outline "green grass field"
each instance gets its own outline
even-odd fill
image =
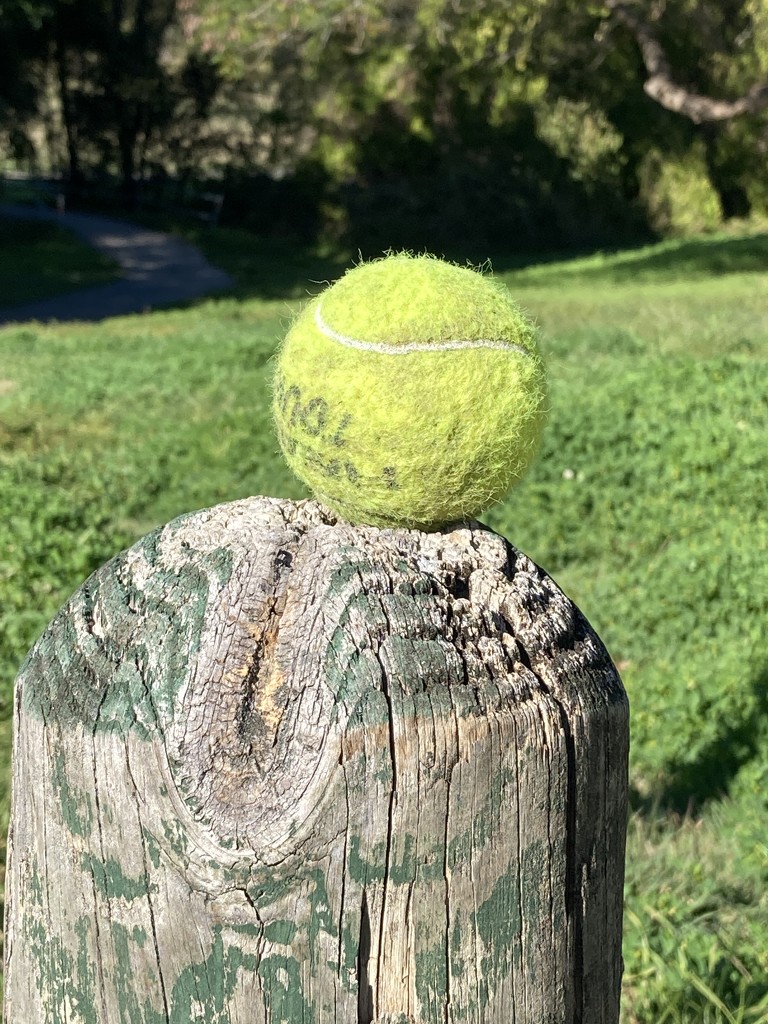
[[[768,236],[714,237],[524,269],[497,269],[540,325],[551,378],[551,413],[539,459],[526,481],[485,519],[546,568],[575,600],[602,636],[621,671],[632,702],[632,812],[627,863],[624,1024],[766,1024],[768,1014],[768,453]],[[154,526],[188,510],[252,494],[304,496],[277,455],[268,412],[271,358],[299,298],[338,270],[334,261],[265,246],[237,232],[199,235],[211,256],[240,276],[236,295],[186,309],[89,325],[19,326],[0,331],[0,693],[2,700],[3,826],[6,822],[12,679],[24,653],[59,605],[93,569]]]
[[[9,221],[0,218],[0,308],[11,307],[66,293],[79,288],[107,283],[118,278],[118,269],[115,263],[92,249],[69,232],[50,222],[30,220]]]

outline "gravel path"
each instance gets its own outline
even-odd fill
[[[108,317],[145,311],[178,303],[230,287],[233,281],[225,272],[209,264],[197,248],[172,236],[120,221],[102,217],[77,213],[59,214],[49,209],[0,204],[0,217],[19,219],[40,219],[51,220],[72,231],[89,244],[116,261],[122,269],[122,278],[114,283],[83,289],[60,296],[0,310],[0,324],[18,323],[28,321],[98,321]]]

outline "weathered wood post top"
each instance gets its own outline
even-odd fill
[[[315,503],[252,498],[184,516],[153,533],[94,573],[56,617],[25,661],[16,686],[13,798],[6,903],[5,1022],[11,1024],[600,1024],[618,1023],[623,866],[627,784],[627,701],[615,668],[586,620],[547,575],[501,537],[476,523],[435,532],[351,526]]]

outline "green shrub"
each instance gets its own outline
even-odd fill
[[[639,169],[641,199],[647,211],[650,225],[661,235],[687,235],[715,229],[721,224],[721,212],[718,197],[708,177],[702,144],[695,142],[683,156],[663,154],[657,149],[650,150],[641,163]]]

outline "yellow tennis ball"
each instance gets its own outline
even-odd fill
[[[359,265],[309,303],[289,330],[279,353],[275,377],[273,407],[278,437],[289,465],[323,503],[351,522],[432,529],[473,517],[504,496],[530,465],[541,430],[546,402],[545,374],[533,327],[504,286],[485,275],[432,257],[398,254]]]

